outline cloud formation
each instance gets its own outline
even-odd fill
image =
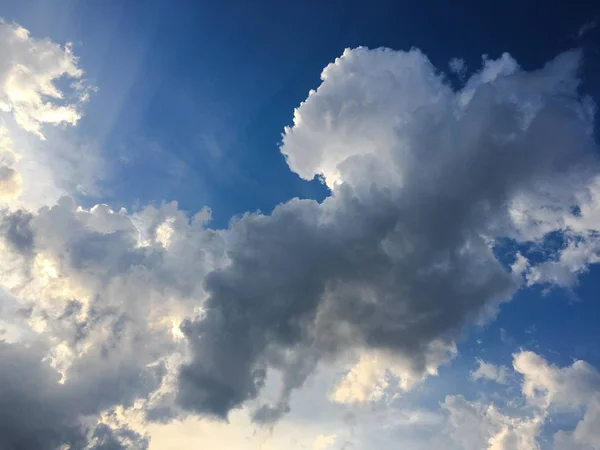
[[[78,107],[78,103],[87,99],[87,93],[83,84],[79,81],[84,73],[78,66],[69,44],[63,47],[47,39],[36,39],[31,37],[29,31],[19,25],[6,23],[2,20],[0,24],[0,38],[3,44],[0,54],[0,111],[11,112],[19,126],[43,139],[42,126],[46,124],[66,124],[75,125],[81,117]],[[67,97],[66,93],[58,88],[56,82],[63,77],[71,79],[72,94]]]
[[[8,448],[145,448],[148,439],[127,427],[110,422],[122,408],[142,412],[143,420],[165,422],[194,414],[227,420],[234,409],[251,408],[254,423],[271,424],[290,411],[290,398],[320,366],[357,362],[332,386],[331,399],[343,405],[377,401],[381,389],[409,390],[457,355],[456,343],[467,326],[487,322],[519,288],[538,283],[569,285],[598,258],[598,163],[593,135],[593,106],[578,91],[579,52],[564,53],[537,71],[524,72],[508,54],[484,64],[456,91],[419,50],[350,49],[323,70],[321,85],[295,110],[293,126],[285,129],[281,148],[290,168],[305,180],[320,176],[332,192],[323,202],[295,199],[277,206],[271,214],[249,213],[234,219],[226,230],[209,229],[210,211],[206,208],[191,218],[174,203],[146,207],[133,214],[101,205],[85,210],[68,197],[35,211],[8,206],[0,213],[0,293],[4,304],[1,319],[16,328],[0,347],[7,363],[0,372],[0,385],[14,384],[15,389],[0,391],[0,404],[16,406],[0,412],[10,429],[0,437]],[[581,362],[559,370],[537,355],[524,352],[515,356],[514,369],[523,379],[522,393],[536,414],[514,418],[496,408],[454,396],[443,402],[460,448],[533,449],[549,407],[586,405],[586,415],[574,431],[557,436],[557,442],[589,443],[598,410],[589,393],[597,388],[595,370]],[[70,50],[46,40],[36,40],[18,26],[1,23],[0,33],[9,44],[0,55],[1,105],[23,129],[42,138],[43,124],[75,124],[80,117],[77,102],[55,103],[66,97],[53,83],[61,75],[80,80],[83,74]],[[569,243],[555,259],[541,262],[517,255],[511,270],[495,256],[495,246],[504,241],[541,244],[549,232],[561,232]],[[0,195],[16,195],[18,182],[8,158],[0,170]],[[508,381],[502,370],[482,361],[472,377]],[[272,374],[279,376],[278,390],[266,402],[264,392]],[[24,412],[30,409],[41,415],[32,423]],[[319,446],[332,444],[332,435],[324,435]],[[477,431],[463,433],[469,423],[477,424]]]
[[[206,276],[207,299],[203,318],[186,321],[183,328],[195,358],[183,366],[180,377],[180,402],[184,408],[225,417],[230,410],[257,396],[270,366],[285,373],[280,400],[257,411],[257,420],[272,420],[286,411],[290,392],[300,386],[319,361],[361,351],[389,351],[402,360],[414,378],[432,372],[449,357],[438,348],[451,350],[464,325],[492,318],[498,305],[511,297],[521,284],[521,274],[508,272],[493,254],[494,241],[505,238],[523,241],[539,239],[562,225],[545,220],[525,220],[524,200],[536,199],[536,211],[549,207],[564,220],[575,201],[589,189],[598,166],[591,131],[593,113],[577,92],[579,52],[564,53],[538,71],[525,73],[510,56],[485,61],[483,69],[468,80],[462,90],[455,92],[419,50],[404,51],[351,49],[323,70],[322,83],[295,112],[293,127],[286,129],[281,149],[291,168],[306,180],[321,175],[333,194],[320,204],[309,200],[294,200],[278,206],[271,215],[248,214],[233,223],[225,236],[228,265]],[[430,365],[434,348],[437,364]]]
[[[29,31],[16,24],[7,23],[0,18],[0,38],[3,44],[0,54],[0,201],[11,205],[35,209],[55,202],[63,195],[80,195],[84,193],[95,193],[95,182],[101,175],[101,159],[93,149],[93,145],[83,145],[84,141],[63,136],[64,127],[77,125],[83,114],[83,108],[95,88],[86,81],[78,60],[73,53],[71,44],[60,45],[48,39],[40,39],[32,36]]]
[[[502,366],[498,367],[493,364],[484,361],[480,359],[478,361],[478,364],[479,365],[477,369],[471,372],[471,378],[474,380],[489,380],[494,381],[501,384],[505,384],[507,381],[507,377],[508,375],[506,367]]]
[[[447,411],[452,428],[452,437],[460,449],[513,450],[538,450],[542,448],[552,448],[556,450],[581,449],[591,450],[598,448],[597,429],[600,422],[598,411],[600,388],[600,373],[586,362],[579,360],[567,367],[558,367],[551,364],[540,355],[530,351],[521,351],[513,355],[513,367],[520,380],[521,397],[513,398],[503,406],[477,401],[468,401],[462,396],[447,396],[441,407]],[[566,411],[583,415],[572,431],[559,430],[550,436],[551,446],[542,446],[544,425],[550,423],[555,414]]]

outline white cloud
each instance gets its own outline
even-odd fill
[[[447,396],[442,406],[449,413],[449,420],[453,430],[451,435],[456,444],[463,450],[539,450],[537,439],[542,423],[538,417],[512,417],[504,414],[493,405],[467,401],[463,396]]]
[[[447,345],[442,342],[436,341],[431,343],[430,347],[426,353],[427,362],[424,368],[415,369],[412,365],[411,361],[386,352],[370,350],[363,351],[358,361],[338,383],[330,394],[332,400],[339,403],[363,403],[381,400],[384,396],[386,390],[391,390],[395,393],[409,390],[429,376],[437,375],[438,368],[449,361],[456,355],[457,351],[454,343]]]
[[[67,94],[58,88],[56,83],[61,77],[79,81],[84,73],[79,67],[68,43],[64,48],[47,39],[38,39],[31,37],[29,31],[17,25],[0,21],[0,40],[4,43],[0,52],[0,110],[11,113],[21,127],[43,139],[42,128],[43,124],[76,124],[81,116],[77,106],[86,96],[84,84],[72,82],[71,87],[73,93]]]
[[[549,283],[561,286],[570,287],[576,284],[578,275],[587,271],[588,265],[600,262],[600,239],[598,235],[598,225],[600,218],[600,177],[595,177],[584,191],[579,192],[575,202],[579,209],[579,214],[574,215],[567,211],[554,211],[552,220],[556,222],[555,226],[563,231],[567,243],[558,253],[554,259],[531,267],[527,266],[526,276],[529,284],[542,283]],[[539,220],[539,216],[534,206],[529,209],[535,220]]]
[[[588,450],[598,448],[597,430],[600,425],[600,373],[594,368],[584,361],[575,361],[572,365],[564,367],[556,367],[539,355],[529,351],[522,351],[513,355],[513,364],[515,371],[522,379],[521,390],[522,398],[512,399],[503,410],[492,403],[474,402],[468,401],[461,396],[448,396],[442,406],[448,412],[453,431],[452,436],[462,449],[513,450],[536,450],[541,448],[541,433],[545,424],[551,422],[555,413],[567,410],[577,413],[584,411],[581,419],[573,430],[559,430],[553,437],[555,450],[575,449]]]
[[[48,204],[53,204],[63,195],[97,194],[96,183],[103,174],[103,164],[97,149],[85,140],[71,136],[67,137],[63,129],[67,126],[76,126],[83,113],[83,107],[94,88],[85,81],[83,73],[69,43],[62,46],[48,39],[40,39],[32,36],[29,31],[15,24],[10,24],[0,19],[0,38],[3,43],[0,54],[0,195],[4,203],[17,207],[36,209]]]
[[[480,359],[477,360],[479,366],[476,370],[471,372],[471,378],[475,380],[481,380],[479,379],[495,381],[500,384],[506,384],[507,382],[508,373],[506,367],[498,366],[484,361]]]
[[[545,409],[551,406],[562,408],[576,408],[587,403],[591,393],[600,391],[600,373],[585,361],[577,360],[570,366],[563,368],[559,368],[550,364],[540,356],[532,352],[520,352],[515,355],[513,363],[514,369],[523,376],[522,390],[527,400]]]

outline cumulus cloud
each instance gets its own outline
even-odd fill
[[[486,404],[478,402],[471,402],[460,396],[447,396],[442,406],[449,413],[449,421],[453,430],[451,436],[459,448],[466,450],[535,450],[539,449],[537,441],[542,422],[538,417],[512,417],[504,414],[492,404]]]
[[[591,393],[600,391],[600,375],[595,368],[584,361],[579,360],[565,368],[559,368],[551,365],[539,355],[532,352],[521,352],[515,355],[513,364],[515,371],[523,375],[522,391],[528,400],[543,407],[551,406],[569,408],[576,408],[588,402]]]
[[[508,375],[506,367],[501,366],[497,366],[488,362],[478,359],[478,368],[470,373],[473,380],[481,380],[479,379],[495,381],[500,384],[505,384],[507,381],[507,377]]]
[[[331,400],[340,403],[363,403],[381,400],[385,394],[386,389],[390,388],[394,391],[408,391],[416,384],[424,380],[426,376],[437,375],[438,367],[447,362],[456,355],[457,351],[454,344],[445,344],[439,341],[433,341],[425,353],[425,366],[415,369],[410,362],[403,358],[396,358],[394,354],[374,350],[366,351],[361,355],[358,361],[339,382],[331,393]]]
[[[573,430],[561,430],[552,435],[553,448],[557,450],[598,448],[597,430],[600,425],[599,403],[600,395],[600,373],[594,368],[584,361],[576,361],[570,366],[558,367],[551,364],[540,355],[530,351],[521,351],[513,355],[513,366],[520,379],[522,397],[513,399],[502,408],[493,404],[479,401],[471,402],[460,396],[447,396],[442,406],[447,412],[452,428],[452,438],[463,449],[514,450],[536,450],[541,449],[543,426],[552,421],[555,413],[567,410],[580,414],[583,409],[583,416]]]
[[[513,363],[517,368],[524,358],[531,362],[526,374],[516,371],[507,381],[507,386],[489,385],[490,390],[477,390],[472,393],[476,400],[460,395],[447,395],[436,409],[411,406],[399,402],[353,409],[344,416],[345,427],[331,424],[338,420],[322,399],[312,400],[306,405],[310,410],[310,420],[296,416],[294,410],[274,429],[252,431],[246,408],[232,412],[230,424],[221,424],[205,420],[193,422],[193,427],[173,424],[158,432],[157,449],[177,444],[179,448],[186,448],[201,439],[203,443],[228,448],[251,447],[255,444],[268,448],[317,448],[321,445],[331,445],[335,448],[369,449],[375,447],[384,449],[401,448],[419,449],[442,448],[453,450],[536,450],[553,448],[557,450],[589,450],[597,447],[596,432],[598,425],[598,389],[578,373],[580,362],[562,367],[554,366],[540,355],[525,350],[513,354]],[[547,372],[553,378],[563,378],[554,391],[565,391],[548,403],[532,402],[528,399],[528,379],[535,373]],[[563,421],[565,412],[561,397],[569,395],[570,386],[583,382],[589,398],[576,409],[570,407],[570,421]],[[316,439],[307,426],[324,428]],[[593,369],[586,377],[592,379],[598,375]],[[311,396],[312,384],[302,394]],[[264,432],[271,433],[267,438]]]
[[[0,18],[0,34],[3,44],[0,54],[0,199],[2,203],[34,209],[55,203],[62,195],[97,195],[96,183],[103,175],[103,163],[98,151],[84,138],[67,137],[62,130],[67,126],[75,126],[83,114],[83,108],[95,88],[85,80],[84,73],[72,51],[70,43],[60,45],[50,40],[33,37],[26,29],[16,24],[7,23]]]
[[[47,39],[38,39],[31,37],[29,31],[19,25],[6,23],[2,20],[0,24],[0,38],[3,44],[0,54],[0,110],[12,113],[18,125],[43,139],[42,128],[43,124],[76,124],[81,116],[77,106],[87,95],[83,84],[76,82],[83,77],[83,72],[78,66],[69,44],[63,47]],[[56,82],[65,77],[75,81],[71,85],[73,92],[69,97],[58,88]]]
[[[450,348],[465,323],[481,321],[494,315],[495,308],[520,288],[520,275],[506,271],[492,251],[495,240],[507,237],[523,241],[540,238],[558,226],[550,221],[516,220],[525,199],[537,198],[536,209],[551,208],[564,214],[591,183],[596,170],[591,111],[577,93],[579,52],[564,53],[538,71],[525,73],[509,55],[485,62],[483,69],[466,82],[464,90],[455,92],[419,50],[404,51],[351,49],[323,70],[322,83],[295,112],[293,127],[286,128],[281,149],[291,169],[306,179],[321,176],[333,194],[320,204],[309,200],[293,200],[277,207],[270,216],[250,213],[233,223],[225,237],[229,265],[209,274],[204,281],[208,294],[203,318],[185,321],[183,329],[195,357],[181,369],[180,404],[196,412],[226,416],[229,410],[258,395],[270,366],[286,372],[280,401],[259,410],[261,420],[273,419],[285,412],[290,392],[300,386],[319,361],[358,349],[389,351],[401,359],[412,374],[424,374],[433,369],[427,363],[434,341]]]
[[[597,259],[594,185],[598,169],[592,130],[593,108],[578,92],[579,52],[566,52],[537,71],[524,72],[508,54],[485,64],[456,92],[420,51],[350,49],[323,70],[321,85],[295,110],[293,126],[285,129],[281,149],[291,170],[307,180],[320,176],[332,192],[323,202],[293,199],[276,207],[271,214],[247,213],[222,230],[209,229],[210,210],[204,209],[191,218],[173,203],[144,208],[134,214],[100,205],[86,210],[67,197],[36,211],[3,209],[0,222],[0,288],[16,307],[2,311],[3,318],[19,324],[32,341],[45,341],[44,348],[30,357],[28,364],[49,375],[30,380],[40,388],[29,408],[56,404],[56,436],[43,429],[32,429],[23,414],[11,416],[14,441],[24,448],[43,441],[51,448],[64,444],[77,448],[144,447],[146,440],[126,427],[110,427],[102,420],[111,409],[128,408],[142,411],[145,420],[164,421],[192,414],[227,419],[234,409],[251,406],[254,422],[272,423],[290,411],[290,397],[320,365],[357,361],[332,390],[332,399],[343,404],[376,400],[382,388],[406,391],[454,357],[457,341],[466,326],[493,319],[499,306],[526,283],[559,282],[557,277],[534,275],[548,272],[543,264],[519,258],[510,270],[496,258],[494,247],[500,239],[540,243],[548,232],[565,232],[588,250],[583,257],[569,256],[567,270],[574,277]],[[43,123],[77,123],[77,107],[43,102],[64,97],[53,84],[58,76],[82,77],[69,48],[33,39],[21,27],[2,24],[12,61],[22,61],[1,71],[3,106],[25,130],[41,136]],[[457,431],[474,419],[483,426],[469,438],[455,437],[466,448],[534,448],[542,417],[515,418],[455,396],[444,402]],[[569,379],[590,369],[579,365],[563,374],[530,354],[517,355],[514,370],[524,377],[523,392],[535,408],[561,403]],[[507,381],[503,371],[482,361],[473,377]],[[270,373],[280,374],[279,390],[269,402],[261,398]],[[14,403],[31,401],[26,389],[20,389]],[[587,424],[561,439],[579,439]],[[27,347],[6,343],[8,351],[19,352]],[[11,377],[29,369],[15,365]],[[577,218],[571,213],[574,204],[581,209]],[[85,431],[85,419],[95,431]]]

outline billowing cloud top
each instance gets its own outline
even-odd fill
[[[419,50],[349,49],[322,72],[322,84],[295,110],[293,126],[285,129],[281,149],[291,169],[305,179],[322,177],[332,194],[322,202],[294,199],[276,207],[272,214],[248,213],[223,230],[210,230],[208,208],[190,218],[172,203],[130,214],[101,205],[86,210],[67,197],[35,212],[6,206],[0,220],[2,320],[6,325],[0,385],[12,387],[1,392],[2,448],[145,448],[147,439],[121,420],[125,410],[141,412],[144,421],[165,422],[195,414],[226,419],[238,408],[251,408],[254,423],[273,423],[290,410],[290,397],[318,368],[352,360],[359,362],[330,389],[331,402],[352,403],[374,400],[395,378],[398,390],[408,390],[457,355],[456,340],[468,325],[487,322],[518,289],[537,283],[572,284],[579,273],[598,260],[598,163],[593,135],[593,104],[578,93],[580,52],[566,52],[536,71],[524,72],[509,55],[488,61],[456,91]],[[536,411],[531,418],[513,418],[458,397],[448,397],[443,405],[462,448],[533,448],[545,415],[553,405],[588,405],[581,430],[559,436],[564,442],[590,439],[587,421],[599,408],[588,397],[598,379],[594,369],[580,362],[567,369],[555,369],[538,355],[524,352],[514,356],[514,371],[523,378],[522,393]],[[2,23],[0,31],[9,44],[0,55],[1,105],[21,127],[42,137],[42,124],[76,123],[81,113],[73,106],[57,106],[44,100],[63,98],[52,81],[64,75],[77,79],[83,75],[69,48],[31,38],[24,29]],[[561,232],[569,244],[551,261],[531,261],[519,254],[511,269],[498,260],[493,249],[500,240],[541,243],[548,232]],[[482,362],[471,378],[508,383],[507,370]],[[473,437],[458,435],[466,416],[484,416],[487,427]],[[0,194],[19,191],[15,175],[0,173]],[[323,435],[314,448],[327,448],[335,442],[335,435]],[[271,374],[278,375],[277,392],[264,395]]]

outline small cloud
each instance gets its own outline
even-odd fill
[[[523,256],[520,252],[516,253],[515,260],[511,266],[511,271],[516,274],[520,275],[524,275],[527,271],[530,266],[530,264],[527,258]]]
[[[579,29],[577,33],[577,37],[581,38],[591,31],[592,30],[596,28],[598,21],[597,17],[583,24]]]
[[[525,331],[524,329],[525,334],[534,334],[537,330],[537,328],[535,324],[532,324],[527,327],[526,326]]]
[[[500,384],[507,384],[507,375],[508,375],[506,367],[500,366],[495,366],[494,364],[488,363],[480,359],[477,360],[479,366],[476,370],[471,372],[471,378],[474,380],[481,380],[479,379],[494,381]]]
[[[458,58],[452,58],[449,63],[449,67],[450,71],[458,76],[461,80],[465,77],[467,69],[466,63],[464,59]]]
[[[502,343],[511,343],[514,341],[512,337],[510,337],[508,333],[504,328],[500,328],[500,339]]]
[[[17,25],[6,23],[0,19],[0,40],[4,43],[0,52],[0,59],[4,62],[0,66],[0,110],[11,113],[18,125],[25,130],[45,139],[42,129],[44,124],[60,124],[75,125],[82,116],[78,106],[87,100],[90,90],[82,79],[84,72],[78,65],[77,58],[73,55],[70,43],[62,46],[47,39],[37,39],[32,37],[27,30]],[[60,89],[56,83],[63,78],[74,80],[67,92]]]

